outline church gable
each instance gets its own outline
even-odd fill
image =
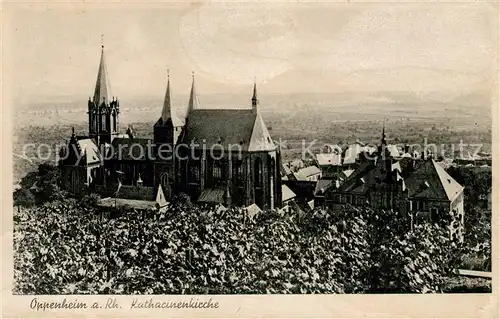
[[[257,114],[254,125],[249,144],[248,151],[271,151],[277,149],[260,114]]]
[[[78,137],[72,136],[67,148],[62,148],[60,156],[64,158],[63,163],[65,165],[77,165],[86,166],[91,165],[102,162],[102,156],[99,148],[92,139],[83,137]]]

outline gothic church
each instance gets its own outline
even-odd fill
[[[119,123],[120,101],[111,95],[103,46],[93,98],[88,100],[88,136],[76,136],[74,129],[67,148],[61,150],[59,164],[64,188],[74,193],[95,192],[104,197],[114,197],[141,200],[153,200],[160,189],[168,200],[176,194],[185,193],[195,202],[206,203],[220,203],[225,205],[248,206],[255,203],[262,209],[273,209],[281,206],[280,150],[274,143],[260,113],[255,83],[249,109],[202,109],[196,96],[194,74],[185,119],[178,117],[171,103],[170,78],[168,82],[161,115],[153,127],[153,139],[140,138],[129,128],[125,134],[121,133]],[[166,157],[165,150],[169,152]]]

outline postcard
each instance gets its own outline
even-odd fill
[[[498,275],[498,187],[498,18],[498,3],[491,1],[353,1],[161,2],[2,2],[2,117],[3,121],[2,312],[6,318],[147,318],[151,317],[214,318],[367,318],[495,318],[499,316]]]

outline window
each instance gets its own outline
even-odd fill
[[[438,208],[431,208],[431,219],[433,223],[437,223],[439,218],[439,213]]]
[[[212,177],[214,181],[221,181],[222,179],[222,171],[221,166],[219,162],[214,162],[212,170]]]
[[[189,177],[190,182],[199,182],[200,176],[200,170],[198,165],[196,164],[198,163],[192,163],[194,164],[190,164],[189,171]]]
[[[352,204],[352,195],[346,195],[346,203],[351,204]]]
[[[364,205],[365,203],[365,199],[361,196],[360,196],[356,198],[357,205]]]
[[[422,209],[423,211],[423,202],[421,201],[416,201],[417,210],[421,211]]]
[[[232,179],[238,183],[242,182],[240,183],[242,184],[237,186],[241,187],[243,186],[242,181],[244,181],[244,170],[243,172],[244,167],[243,162],[239,160],[235,160],[232,164],[232,175]]]
[[[117,131],[117,115],[115,110],[113,113],[113,131]]]
[[[345,204],[346,200],[346,196],[344,195],[340,195],[340,203]]]
[[[104,114],[106,113],[102,114],[102,131],[106,131],[107,130],[106,123],[106,114]]]
[[[254,181],[255,187],[261,187],[263,182],[262,179],[262,165],[260,157],[255,160],[254,169]]]

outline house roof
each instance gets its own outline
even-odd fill
[[[246,211],[249,218],[252,219],[258,214],[259,214],[263,211],[259,208],[259,206],[254,203],[245,208]]]
[[[393,163],[391,168],[392,168],[393,171],[396,170],[400,173],[402,172],[401,166],[399,161],[398,161],[394,163]]]
[[[300,172],[295,172],[294,171],[293,176],[295,179],[295,180],[299,181],[303,181],[307,180],[307,177],[303,174]]]
[[[411,171],[413,167],[413,162],[414,160],[410,157],[404,157],[399,160],[398,160],[401,176],[404,178],[408,176],[408,175]]]
[[[288,164],[286,163],[282,163],[282,169],[284,173],[286,176],[292,174],[292,172]]]
[[[295,159],[289,162],[289,166],[294,168],[299,167],[299,168],[304,166],[304,162],[300,159]]]
[[[311,200],[307,202],[308,207],[312,210],[314,209],[314,199]]]
[[[344,170],[343,173],[347,179],[354,171],[353,169],[346,169],[348,170]]]
[[[167,202],[162,189],[161,185],[158,186],[158,190],[157,192],[155,201],[158,203],[160,207],[167,205]]]
[[[360,151],[361,146],[357,144],[353,144],[348,147],[344,154],[343,164],[354,164]]]
[[[451,201],[463,191],[463,187],[450,176],[441,165],[439,165],[436,161],[432,160],[432,162],[435,168],[441,182],[448,198]]]
[[[388,146],[387,144],[387,149],[392,157],[398,157],[400,156],[400,152],[396,145],[390,144]]]
[[[438,163],[431,159],[431,160],[422,161],[410,175],[405,179],[406,185],[409,191],[409,197],[419,199],[448,200],[452,200],[463,191],[463,187],[450,176]]]
[[[205,144],[209,148],[216,144],[220,144],[226,149],[234,145],[241,145],[242,151],[264,151],[275,150],[276,148],[262,119],[258,113],[250,109],[194,109],[188,115],[185,132],[186,132],[182,139],[183,143],[189,143],[194,142],[201,145]],[[237,147],[233,147],[232,150],[237,150]]]
[[[288,186],[283,184],[282,187],[282,201],[287,201],[296,197],[296,195]]]
[[[306,178],[310,176],[316,175],[321,173],[321,171],[318,167],[314,166],[309,166],[298,170],[300,171],[296,172],[302,176],[305,176]]]
[[[198,199],[198,202],[207,203],[218,203],[222,204],[225,202],[224,199],[224,190],[220,188],[205,188],[201,193]]]
[[[322,196],[330,187],[334,185],[334,180],[330,179],[319,179],[317,182],[316,187],[314,193],[315,196]]]
[[[371,181],[366,176],[369,172],[375,168],[374,162],[364,162],[353,172],[350,175],[343,183],[338,185],[338,192],[352,192],[363,193],[368,190],[367,183]],[[361,181],[361,178],[364,178],[365,183]]]
[[[131,160],[142,161],[154,158],[154,154],[149,152],[153,152],[152,147],[148,147],[148,142],[151,141],[151,146],[153,141],[149,139],[139,138],[114,138],[111,144],[112,146],[111,150],[113,150],[112,158],[120,160]]]
[[[319,166],[325,166],[329,165],[336,166],[341,166],[342,164],[342,158],[341,154],[329,153],[319,153],[321,154],[316,154],[316,160]]]
[[[371,146],[365,145],[361,145],[358,143],[354,144],[349,145],[344,154],[343,165],[350,164],[354,164],[358,158],[360,153],[365,152],[369,154],[371,154],[377,151],[377,148]]]

